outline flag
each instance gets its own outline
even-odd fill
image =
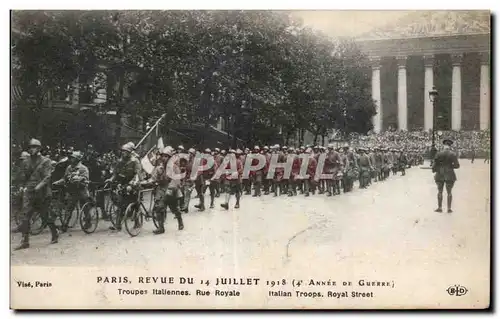
[[[141,160],[141,164],[143,169],[146,173],[151,174],[154,168],[156,160],[157,154],[162,150],[164,146],[163,139],[161,135],[160,125],[162,120],[164,117],[163,115],[155,124],[154,126],[150,128],[146,134],[141,140],[136,147],[137,151],[141,154],[145,154]]]
[[[152,174],[154,168],[156,164],[156,159],[159,151],[157,147],[153,147],[141,160],[141,165],[144,171],[149,174]]]

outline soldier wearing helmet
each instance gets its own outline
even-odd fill
[[[326,155],[324,167],[324,174],[328,174],[333,176],[325,180],[325,184],[326,188],[327,196],[331,196],[339,191],[339,185],[337,177],[341,164],[341,159],[339,154],[335,150],[333,144],[328,144],[328,151]]]
[[[227,193],[226,194],[225,202],[221,204],[221,207],[227,210],[229,209],[229,204],[231,196],[235,195],[236,199],[236,203],[234,208],[240,208],[240,200],[242,192],[241,185],[243,170],[243,164],[242,157],[244,156],[243,152],[239,149],[236,150],[230,149],[228,156],[230,157],[234,156],[236,167],[232,167],[231,165],[233,161],[229,160],[226,165],[225,169],[230,169],[232,173],[228,174],[224,174],[222,177],[224,181]]]
[[[137,196],[137,190],[135,187],[140,181],[140,177],[142,169],[140,162],[137,157],[132,155],[135,147],[134,143],[130,142],[125,144],[121,147],[121,157],[116,166],[113,172],[113,176],[105,181],[105,183],[114,183],[126,186],[120,192],[119,196],[115,198],[118,209],[117,219],[115,222],[115,226],[111,226],[110,229],[113,230],[120,231],[122,222],[123,215],[127,206],[136,200]]]
[[[196,208],[200,211],[204,211],[205,209],[204,196],[207,187],[210,182],[206,180],[206,176],[205,172],[198,171],[196,177],[196,178],[194,183],[197,194],[198,199],[199,197],[199,204],[193,206]],[[198,152],[196,156],[202,157],[201,156],[201,154],[210,155],[211,151],[208,147],[207,149],[206,148],[203,152]],[[201,158],[199,165],[204,166],[208,164],[208,162],[206,158]],[[193,169],[198,169],[195,167],[193,167]]]
[[[271,160],[271,156],[269,147],[264,145],[262,154],[265,156],[266,162],[265,166],[263,170],[263,181],[262,181],[264,193],[264,194],[268,196],[271,185],[271,179],[268,179],[267,176]]]
[[[215,165],[218,169],[222,163],[224,156],[225,152],[223,149],[223,154],[219,148],[215,148],[214,151],[214,157]],[[215,179],[213,178],[211,182],[213,185],[215,189],[215,196],[216,198],[220,197],[221,185],[221,179],[219,178]]]
[[[304,179],[304,193],[306,197],[310,196],[310,192],[314,193],[315,195],[315,191],[318,180],[315,175],[316,174],[317,162],[313,153],[313,150],[309,147],[305,149],[304,153],[308,155],[307,160],[308,160],[307,169],[307,173],[309,176],[309,178]]]
[[[253,184],[254,186],[254,192],[253,197],[256,197],[261,196],[261,190],[263,178],[264,170],[266,168],[262,168],[256,171],[251,171],[249,175],[249,179],[250,185]],[[259,146],[254,146],[253,153],[254,154],[260,154],[261,150]],[[252,164],[250,165],[254,166],[258,165],[259,161],[256,157],[252,159]]]
[[[17,179],[20,186],[20,191],[23,195],[23,202],[21,216],[25,216],[20,228],[22,235],[22,239],[21,244],[14,249],[16,250],[29,248],[29,238],[31,222],[32,217],[35,211],[39,213],[44,223],[49,227],[52,236],[51,241],[52,244],[57,243],[59,237],[52,214],[49,208],[52,193],[50,180],[53,168],[50,159],[41,155],[40,153],[42,146],[41,142],[36,139],[31,139],[28,148],[29,157],[24,160],[21,164]]]
[[[154,213],[158,222],[158,228],[152,232],[155,234],[162,234],[166,231],[164,225],[166,217],[166,213],[167,207],[173,213],[178,222],[178,229],[183,231],[184,227],[182,216],[179,207],[179,200],[181,197],[181,188],[182,180],[174,175],[180,175],[181,170],[177,163],[171,163],[172,172],[167,172],[167,164],[174,154],[175,150],[171,147],[167,146],[160,151],[160,158],[152,174],[151,179],[147,182],[152,182],[157,185],[155,195]]]
[[[69,210],[76,206],[78,201],[82,207],[90,198],[88,187],[90,180],[89,173],[89,169],[82,163],[83,155],[80,151],[73,151],[68,162],[70,163],[65,172],[63,178],[60,179],[54,182],[53,185],[64,185],[65,191],[69,196]],[[85,216],[85,222],[82,228],[87,228],[91,227],[91,220],[87,210],[84,212]],[[67,231],[68,226],[66,221],[63,221],[62,228],[63,232]]]
[[[189,207],[191,196],[194,186],[194,180],[191,179],[192,165],[193,167],[194,159],[197,151],[193,148],[188,149],[189,159],[180,159],[180,168],[182,173],[185,173],[185,177],[182,184],[181,189],[183,195],[181,207],[181,211],[185,213],[189,213]]]

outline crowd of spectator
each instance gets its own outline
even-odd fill
[[[429,155],[432,145],[432,131],[398,131],[390,130],[382,133],[365,135],[351,134],[349,141],[353,147],[367,147],[380,146],[410,150],[415,150]],[[435,131],[435,144],[438,151],[442,146],[442,140],[448,138],[454,140],[453,148],[461,158],[473,158],[471,157],[485,158],[490,156],[491,139],[490,138],[490,130],[485,130],[481,131]]]

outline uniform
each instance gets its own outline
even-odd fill
[[[76,207],[78,201],[82,207],[86,202],[90,200],[90,196],[88,188],[89,180],[89,171],[87,167],[80,162],[74,164],[70,164],[66,169],[64,176],[61,180],[55,182],[54,184],[60,184],[64,183],[67,199],[66,208],[69,213]],[[66,231],[65,225],[63,225],[62,231]],[[89,212],[85,211],[84,213],[86,214]],[[65,220],[65,224],[67,224]]]
[[[234,173],[234,167],[231,167],[231,161],[227,161],[225,169],[232,169],[234,174],[223,174],[222,178],[226,187],[227,194],[226,195],[226,202],[220,205],[227,210],[229,207],[229,202],[231,195],[235,195],[236,201],[235,208],[240,208],[240,200],[242,192],[242,187],[243,161],[236,155],[236,170]],[[234,154],[229,154],[226,156],[235,156]]]
[[[52,193],[51,186],[51,176],[53,168],[50,159],[41,155],[39,151],[41,144],[38,140],[32,139],[30,142],[30,148],[38,148],[38,152],[22,161],[17,179],[23,188],[23,196],[21,216],[25,216],[20,228],[23,236],[21,245],[15,249],[24,249],[29,247],[29,236],[32,216],[35,212],[39,213],[43,221],[50,229],[52,237],[51,243],[57,243],[58,239],[58,233],[54,223],[54,218],[49,208]]]
[[[137,183],[140,179],[140,176],[142,169],[140,162],[132,153],[128,159],[120,159],[115,168],[111,179],[114,183],[122,185],[124,188],[117,194],[113,192],[112,198],[113,202],[118,208],[117,220],[115,222],[116,230],[121,230],[121,224],[124,212],[129,204],[135,202],[137,199],[137,189],[132,189],[131,191],[127,191],[126,186],[136,179]],[[133,148],[130,144],[127,144],[122,147],[122,151],[127,151]],[[115,230],[114,226],[109,229]]]
[[[182,196],[181,191],[181,186],[182,182],[181,179],[173,179],[166,174],[166,163],[161,163],[160,165],[156,166],[151,178],[157,184],[155,196],[155,212],[158,223],[158,229],[153,233],[160,234],[165,232],[164,224],[166,219],[166,209],[168,208],[174,215],[178,222],[178,230],[183,230],[184,226],[181,213],[178,206],[179,200]],[[173,170],[173,174],[178,175],[181,173],[181,169],[178,165],[174,163],[172,168]]]
[[[435,211],[441,211],[442,205],[442,194],[444,186],[446,186],[447,193],[448,197],[447,200],[448,208],[448,212],[452,212],[451,208],[452,200],[452,189],[457,179],[456,175],[454,170],[460,167],[456,153],[448,149],[446,149],[437,153],[433,163],[432,170],[435,174],[434,179],[438,187],[438,209]],[[444,143],[450,143],[451,141],[445,139]]]

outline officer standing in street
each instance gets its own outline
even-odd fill
[[[40,153],[42,146],[40,140],[32,139],[29,143],[29,151],[30,157],[25,159],[21,164],[18,179],[22,188],[20,190],[23,194],[22,215],[24,219],[21,226],[22,238],[21,244],[14,250],[17,250],[29,248],[29,238],[31,222],[32,217],[35,212],[39,213],[43,221],[49,228],[51,232],[51,244],[58,243],[58,232],[54,224],[54,220],[49,208],[52,193],[50,180],[52,171],[51,160],[41,155]]]
[[[459,165],[457,154],[452,151],[451,148],[453,141],[449,139],[445,139],[443,142],[443,150],[437,153],[433,163],[432,170],[435,174],[434,178],[438,188],[438,193],[437,197],[438,201],[438,207],[434,212],[442,212],[443,190],[444,186],[446,186],[447,198],[447,203],[448,213],[452,213],[452,191],[454,184],[456,181],[456,175],[454,170],[460,168],[460,163]]]

